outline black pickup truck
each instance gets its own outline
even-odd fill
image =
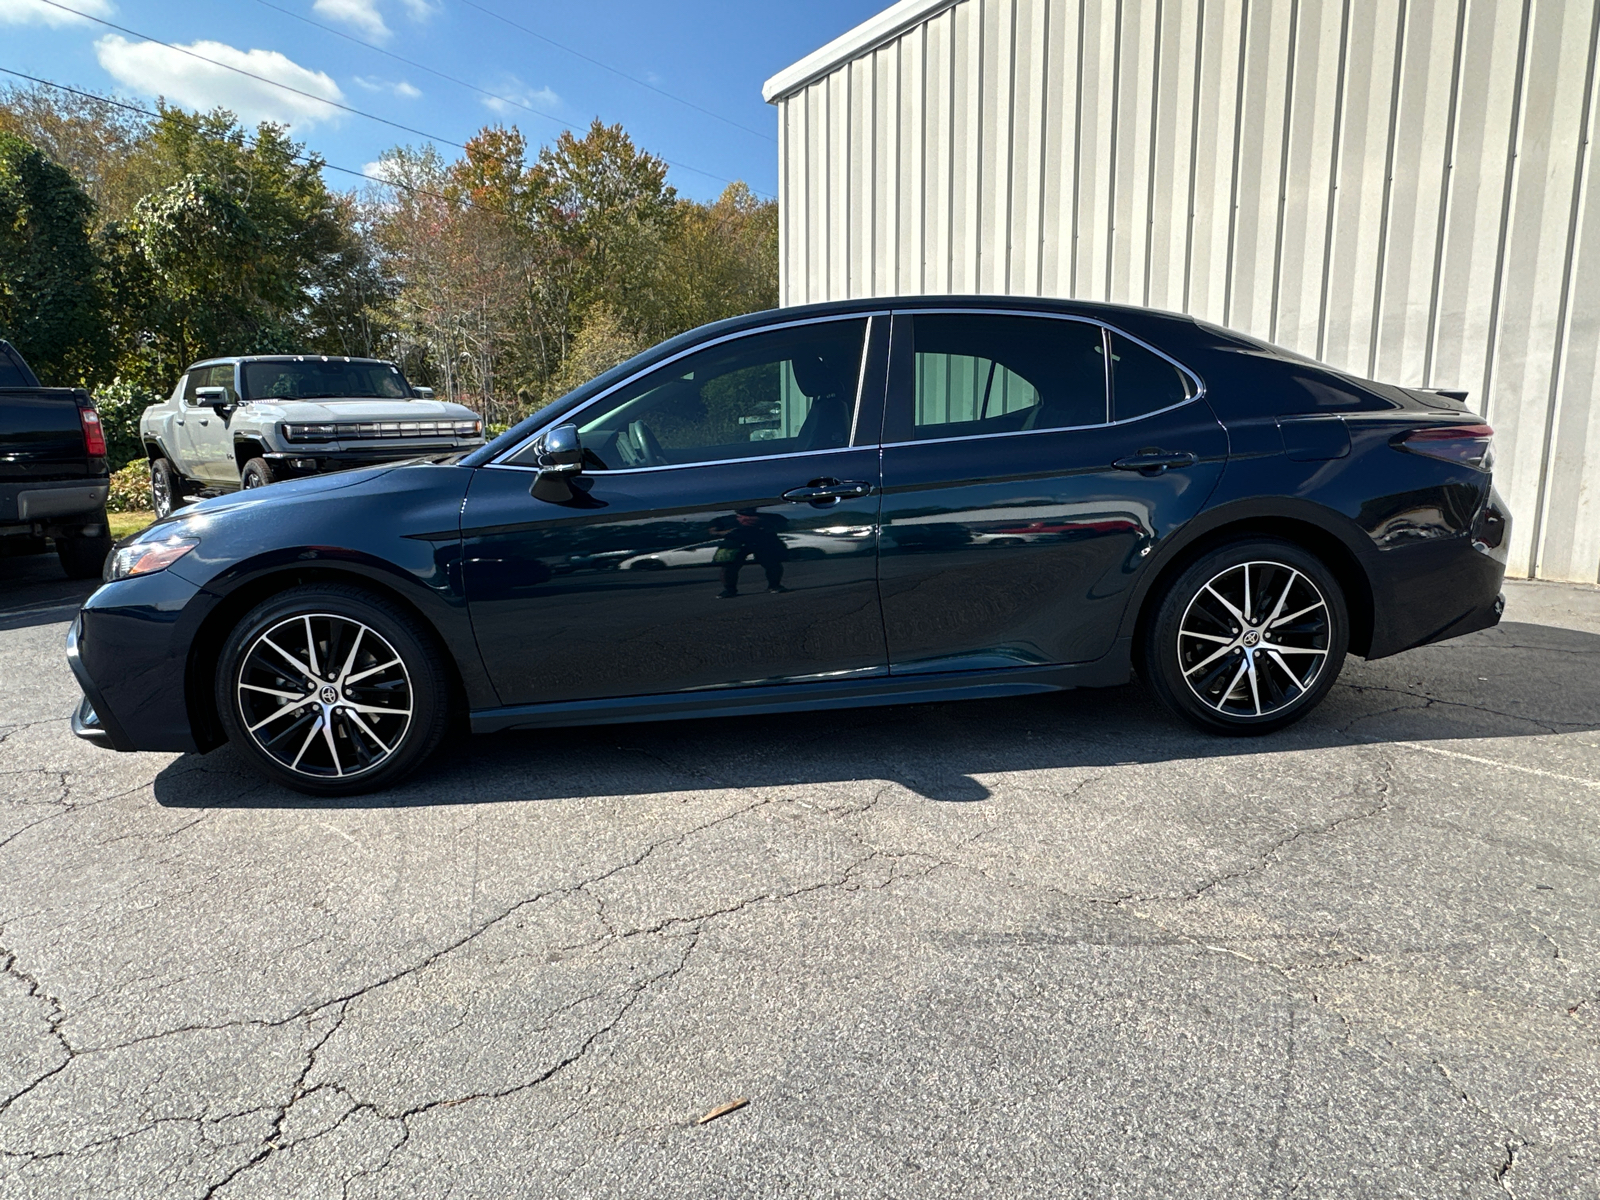
[[[18,353],[5,341],[0,341],[0,557],[44,552],[47,537],[53,539],[63,569],[74,579],[100,576],[111,542],[105,509],[109,476],[104,435],[92,397],[82,389],[44,388]]]

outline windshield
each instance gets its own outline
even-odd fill
[[[246,362],[243,368],[245,394],[248,399],[286,399],[307,400],[333,398],[369,398],[402,399],[411,397],[409,385],[397,367],[389,363],[309,360],[281,362],[268,361]]]

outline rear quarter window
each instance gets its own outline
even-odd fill
[[[1111,371],[1114,420],[1121,421],[1180,405],[1192,397],[1194,392],[1191,380],[1171,362],[1116,332],[1109,337],[1112,354]]]

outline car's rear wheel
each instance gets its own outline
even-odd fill
[[[102,575],[106,558],[110,551],[113,543],[109,533],[104,510],[98,515],[99,525],[93,526],[98,532],[91,534],[75,533],[56,536],[55,544],[59,562],[69,578],[78,579],[98,578]]]
[[[275,476],[269,463],[264,458],[256,457],[248,460],[241,471],[241,488],[248,489],[262,487],[274,482]]]
[[[1291,542],[1267,538],[1228,543],[1205,554],[1176,577],[1162,592],[1144,630],[1140,668],[1150,687],[1169,709],[1204,730],[1227,735],[1257,735],[1286,727],[1310,712],[1329,692],[1343,664],[1350,632],[1346,605],[1338,581],[1319,558]]]
[[[345,795],[387,787],[416,768],[436,747],[447,726],[449,689],[446,672],[432,639],[412,616],[387,600],[357,588],[332,585],[295,588],[265,601],[244,618],[227,640],[220,655],[214,696],[231,744],[265,774],[283,785],[315,795]]]

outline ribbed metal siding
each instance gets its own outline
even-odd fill
[[[1498,480],[1514,511],[1513,573],[1594,582],[1600,577],[1600,213],[1592,132],[1600,111],[1600,0],[964,0],[780,100],[783,302],[926,292],[994,292],[1108,299],[1193,312],[1365,375],[1411,385],[1462,387],[1497,429]]]

